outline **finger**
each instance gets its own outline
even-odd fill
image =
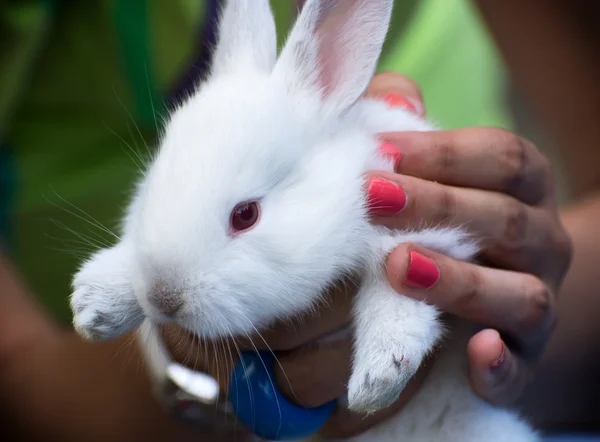
[[[239,359],[239,351],[234,340],[209,340],[199,338],[176,324],[162,324],[159,329],[166,348],[171,358],[175,361],[193,370],[200,371],[208,374],[216,380],[223,391],[228,391],[230,377],[234,367]]]
[[[279,355],[279,363],[275,369],[277,383],[284,395],[294,402],[302,406],[312,408],[325,404],[343,395],[347,389],[351,363],[352,350],[351,329],[347,327],[334,335],[317,340],[293,351]]]
[[[550,197],[552,180],[550,163],[531,142],[502,129],[477,127],[446,131],[416,132],[399,132],[382,134],[381,138],[398,147],[403,157],[398,169],[401,173],[451,185],[491,190],[506,193],[529,204],[537,204]]]
[[[202,339],[174,324],[161,325],[162,336],[174,360],[193,369],[205,371],[218,379],[222,388],[226,389],[232,367],[238,361],[239,351],[284,351],[284,355],[290,353],[290,357],[282,356],[283,362],[292,359],[295,353],[288,350],[297,349],[305,353],[307,348],[314,348],[316,339],[320,338],[319,342],[328,342],[337,335],[337,331],[344,328],[349,323],[352,303],[352,296],[355,286],[349,282],[340,282],[324,295],[322,306],[310,315],[302,316],[281,322],[267,330],[257,330],[246,337],[240,337],[217,340],[208,340]]]
[[[335,332],[308,343],[291,351],[277,352],[274,370],[277,384],[283,394],[293,402],[306,407],[315,407],[335,399],[343,394],[347,387],[352,350],[351,327],[345,327]],[[173,358],[180,363],[194,369],[208,373],[216,379],[223,390],[227,391],[233,367],[239,361],[239,354],[234,341],[204,342],[188,337],[180,328],[166,325],[163,330],[163,336]]]
[[[318,308],[309,313],[300,315],[277,323],[265,330],[256,331],[245,338],[238,339],[238,345],[243,350],[289,350],[297,348],[308,342],[337,330],[348,324],[350,320],[353,296],[357,289],[356,283],[349,279],[344,279],[336,284],[324,294]]]
[[[295,349],[319,337],[324,336],[347,325],[350,320],[353,296],[357,288],[356,284],[351,278],[344,278],[334,285],[323,295],[321,304],[309,314],[301,315],[284,321],[280,321],[268,329],[256,330],[246,336],[238,336],[234,339],[227,339],[217,342],[204,340],[174,324],[163,325],[161,329],[163,338],[174,358],[178,362],[191,367],[206,370],[210,369],[204,361],[219,350],[223,353],[233,351],[235,360],[237,360],[237,351],[283,351]]]
[[[552,257],[545,253],[549,248],[553,250],[559,248],[562,230],[558,228],[555,220],[549,216],[544,208],[528,206],[510,196],[500,193],[468,188],[448,186],[418,178],[383,172],[369,173],[369,183],[368,188],[370,208],[374,223],[381,224],[394,229],[407,229],[422,228],[424,221],[431,226],[467,227],[470,233],[479,240],[483,255],[493,261],[496,265],[545,277],[546,260]]]
[[[352,352],[351,328],[346,329],[292,351],[279,354],[275,369],[276,383],[283,394],[292,402],[305,407],[315,407],[339,398],[345,394],[350,373],[349,369]],[[431,366],[430,361],[435,355],[431,354],[423,363],[419,371],[407,385],[397,402],[390,407],[380,412],[367,416],[358,415],[344,408],[338,408],[323,430],[329,437],[347,437],[364,432],[367,429],[388,418],[402,409],[422,384]],[[220,382],[221,387],[227,392],[227,382]],[[209,371],[215,378],[220,375],[214,371]],[[225,366],[221,364],[221,369],[225,371]],[[209,358],[215,355],[209,352]]]
[[[480,324],[484,324],[502,331],[515,338],[515,344],[527,354],[537,350],[554,325],[554,301],[550,291],[543,282],[531,275],[483,267],[473,264],[456,260],[413,244],[403,244],[396,248],[390,255],[387,262],[387,276],[393,288],[401,294],[435,305],[443,311]]]
[[[478,333],[470,339],[467,350],[469,362],[469,374],[471,385],[476,394],[488,402],[498,405],[507,405],[513,403],[520,395],[530,380],[530,370],[526,363],[511,352],[502,340],[498,332],[489,328]]]
[[[392,72],[386,72],[374,76],[365,93],[365,97],[382,99],[388,102],[391,106],[398,107],[402,107],[418,115],[425,116],[425,108],[423,102],[423,98],[419,87],[416,82],[401,74]]]

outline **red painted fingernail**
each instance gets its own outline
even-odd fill
[[[403,210],[406,204],[406,196],[402,188],[388,181],[378,178],[371,178],[369,182],[368,193],[368,206],[371,213],[382,215],[393,215],[397,214]]]
[[[492,369],[496,369],[500,367],[504,362],[505,358],[505,346],[504,342],[501,342],[502,347],[500,356],[494,361],[490,364]]]
[[[437,282],[439,280],[440,274],[438,269],[434,262],[417,252],[411,250],[410,255],[410,261],[406,277],[404,284],[409,287],[416,288],[425,288],[427,289],[433,287]]]
[[[383,97],[384,101],[391,107],[400,107],[418,115],[423,115],[423,106],[418,100],[397,94],[389,93]]]
[[[403,157],[396,146],[388,142],[383,141],[379,147],[379,151],[383,156],[388,157],[393,160],[394,164],[394,169],[397,169]]]

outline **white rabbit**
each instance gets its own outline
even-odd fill
[[[171,114],[157,154],[139,184],[128,209],[119,243],[92,256],[75,275],[72,302],[77,332],[90,339],[109,339],[139,325],[144,317],[156,322],[173,321],[206,338],[248,334],[279,319],[291,317],[316,306],[326,289],[347,272],[360,273],[362,282],[354,307],[354,359],[348,391],[348,407],[358,412],[374,412],[393,403],[425,357],[442,339],[443,329],[435,307],[399,295],[390,287],[383,269],[386,255],[399,243],[412,242],[466,261],[475,255],[478,247],[460,229],[434,228],[411,232],[394,231],[370,225],[364,187],[364,172],[375,169],[393,171],[393,164],[378,153],[378,132],[433,130],[431,125],[403,110],[389,108],[386,104],[361,98],[375,70],[389,23],[393,0],[307,0],[285,46],[277,59],[275,26],[268,0],[230,0],[224,8],[210,77]],[[537,441],[536,433],[513,413],[488,405],[474,396],[468,384],[465,350],[470,324],[459,324],[451,333],[425,385],[400,415],[351,440],[380,442],[397,441]]]

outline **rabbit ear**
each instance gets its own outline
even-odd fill
[[[394,0],[306,0],[304,6],[284,48],[276,68],[277,73],[284,76],[292,90],[304,91],[309,88],[320,92],[326,104],[333,106],[336,111],[342,112],[360,98],[374,73],[388,29]]]
[[[212,72],[216,74],[236,69],[255,68],[270,72],[274,66],[277,54],[277,39],[274,18],[270,8],[269,0],[227,0],[222,10],[219,24],[218,41],[213,55]]]

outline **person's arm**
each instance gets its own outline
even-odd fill
[[[212,442],[212,440],[184,427],[168,417],[160,408],[152,396],[142,359],[131,336],[102,344],[85,343],[72,333],[61,330],[39,308],[16,277],[14,271],[6,260],[0,256],[0,423],[2,427],[3,440],[12,441],[127,441],[199,441]]]
[[[594,195],[563,211],[562,220],[572,239],[574,254],[571,268],[567,274],[557,305],[558,325],[549,343],[535,380],[525,392],[522,401],[526,413],[546,428],[555,428],[578,427],[597,431],[600,427],[600,386],[597,380],[600,369],[600,277],[597,266],[600,261],[600,230],[597,223],[600,218],[600,196]]]
[[[2,441],[75,441],[138,440],[151,441],[192,440],[199,441],[198,434],[191,434],[166,416],[152,398],[147,377],[135,344],[130,337],[99,345],[86,344],[73,334],[63,330],[41,309],[16,276],[16,272],[0,250],[0,418]],[[48,30],[52,25],[52,2],[14,2],[0,0],[0,149],[8,149],[3,143],[10,133],[12,121],[20,103],[21,93],[27,86],[27,82],[43,49]],[[0,247],[3,243],[5,206],[11,190],[5,188],[2,161],[8,156],[0,151]]]
[[[600,215],[600,95],[600,60],[597,41],[589,35],[599,30],[586,27],[585,8],[595,8],[590,2],[580,1],[567,2],[557,0],[535,1],[507,0],[500,2],[493,0],[475,0],[507,63],[517,86],[531,107],[543,129],[552,137],[566,166],[572,198],[578,202],[562,211],[562,220],[573,241],[574,254],[571,268],[564,283],[558,303],[558,326],[545,354],[537,379],[528,390],[523,400],[527,414],[548,426],[580,425],[585,426],[598,426],[600,412],[596,404],[600,396],[600,389],[596,380],[600,367],[600,320],[600,274],[596,268],[600,258],[600,233],[597,226]]]
[[[572,196],[577,197],[600,190],[600,124],[600,89],[598,82],[600,72],[599,33],[596,27],[596,42],[591,39],[579,17],[586,2],[579,0],[568,2],[560,0],[529,1],[509,0],[498,2],[492,0],[475,0],[508,66],[517,87],[533,111],[542,128],[553,138],[566,165]]]

